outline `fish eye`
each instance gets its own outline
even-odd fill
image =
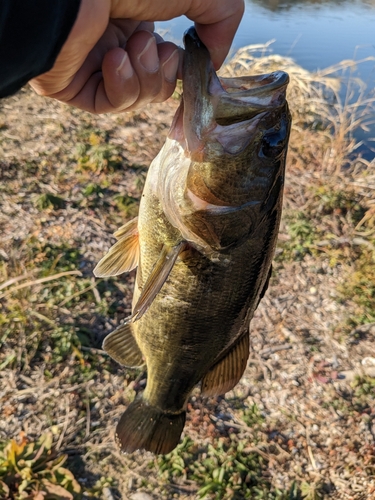
[[[268,158],[274,157],[278,157],[283,151],[285,147],[286,141],[286,136],[285,131],[282,127],[279,131],[274,130],[270,133],[264,134],[261,145],[261,156]]]
[[[278,158],[282,154],[286,147],[288,139],[289,133],[289,129],[288,125],[284,116],[283,116],[279,123],[272,128],[267,130],[263,136],[261,143],[260,152],[260,157],[271,158]]]

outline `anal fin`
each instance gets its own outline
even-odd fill
[[[133,327],[131,323],[125,323],[108,335],[103,342],[103,349],[117,362],[127,367],[138,367],[144,365],[144,359],[133,335]]]
[[[247,331],[224,357],[215,364],[202,379],[201,393],[203,397],[217,396],[225,393],[231,390],[240,380],[246,367],[249,354],[249,334]]]
[[[131,319],[135,321],[139,320],[145,313],[152,303],[158,293],[167,279],[176,261],[178,256],[185,247],[186,243],[181,241],[178,245],[171,247],[164,245],[157,261],[154,266],[143,287],[139,298],[133,309]]]
[[[101,277],[116,276],[125,272],[129,272],[138,265],[139,257],[138,227],[137,226],[138,218],[136,217],[120,228],[120,229],[113,234],[119,240],[110,249],[106,255],[102,258],[95,268],[93,272],[96,277]]]

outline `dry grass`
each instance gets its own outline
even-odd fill
[[[252,344],[248,369],[238,387],[224,398],[201,401],[198,388],[191,400],[185,441],[170,456],[154,458],[146,454],[120,455],[113,442],[113,427],[127,404],[144,385],[144,373],[123,371],[100,350],[102,338],[129,313],[133,275],[110,280],[93,280],[92,268],[112,242],[111,233],[135,213],[148,166],[162,145],[176,106],[176,101],[127,115],[94,117],[33,95],[27,89],[1,103],[0,120],[1,180],[0,249],[0,440],[4,443],[24,432],[31,443],[49,430],[54,435],[54,448],[70,457],[64,467],[73,470],[86,496],[129,499],[136,491],[144,491],[153,498],[251,498],[368,499],[375,493],[375,467],[373,383],[375,356],[375,279],[374,270],[375,248],[374,162],[358,156],[359,145],[354,138],[355,128],[366,125],[374,103],[352,74],[346,98],[340,102],[339,86],[346,84],[337,71],[353,67],[353,61],[312,75],[290,60],[273,55],[254,56],[254,48],[245,48],[225,70],[232,75],[264,72],[284,68],[291,76],[289,100],[294,120],[289,155],[283,219],[271,286],[252,323]],[[352,103],[353,85],[359,88]]]

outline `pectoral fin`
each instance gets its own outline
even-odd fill
[[[108,252],[100,261],[95,268],[93,272],[96,277],[102,277],[115,276],[123,273],[128,272],[137,267],[139,259],[139,248],[137,222],[137,217],[120,228],[120,229],[113,234],[118,240],[118,242],[114,244]]]
[[[240,339],[232,348],[225,357],[215,364],[205,376],[202,381],[201,392],[203,397],[216,396],[226,393],[231,390],[239,381],[242,376],[247,364],[247,360],[249,355],[249,334],[247,333],[240,338]]]
[[[144,365],[144,359],[133,335],[133,327],[131,323],[125,323],[112,332],[104,340],[102,348],[116,361],[127,367],[138,367]]]
[[[182,242],[171,248],[165,245],[164,245],[160,255],[154,267],[144,285],[139,298],[133,309],[131,319],[135,321],[139,320],[145,313],[152,303],[158,293],[167,279],[173,267],[180,252],[184,249],[186,244],[185,242]]]

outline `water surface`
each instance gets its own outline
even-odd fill
[[[311,71],[326,68],[348,58],[358,60],[375,56],[375,0],[247,0],[245,14],[233,44],[233,51],[246,45],[264,43],[274,39],[274,43],[270,47],[273,52],[285,56],[290,56],[303,67]],[[185,18],[181,18],[165,23],[160,23],[160,27],[168,29],[173,40],[182,45],[182,33],[191,25],[191,21]],[[366,83],[369,91],[375,91],[375,60],[358,65],[358,74]],[[369,134],[357,136],[362,139],[375,136],[375,125]],[[374,153],[366,153],[367,159],[373,159]]]
[[[318,0],[247,0],[245,14],[235,38],[233,45],[234,50],[249,44],[265,43],[272,39],[276,39],[272,47],[275,53],[291,56],[302,66],[309,70],[321,69],[345,59],[358,59],[370,56],[375,56],[375,0]],[[181,43],[183,32],[192,24],[187,18],[180,18],[166,23],[160,23],[161,26],[169,28],[174,39]],[[368,78],[369,86],[375,87],[375,64],[373,62],[361,67],[363,75]]]

